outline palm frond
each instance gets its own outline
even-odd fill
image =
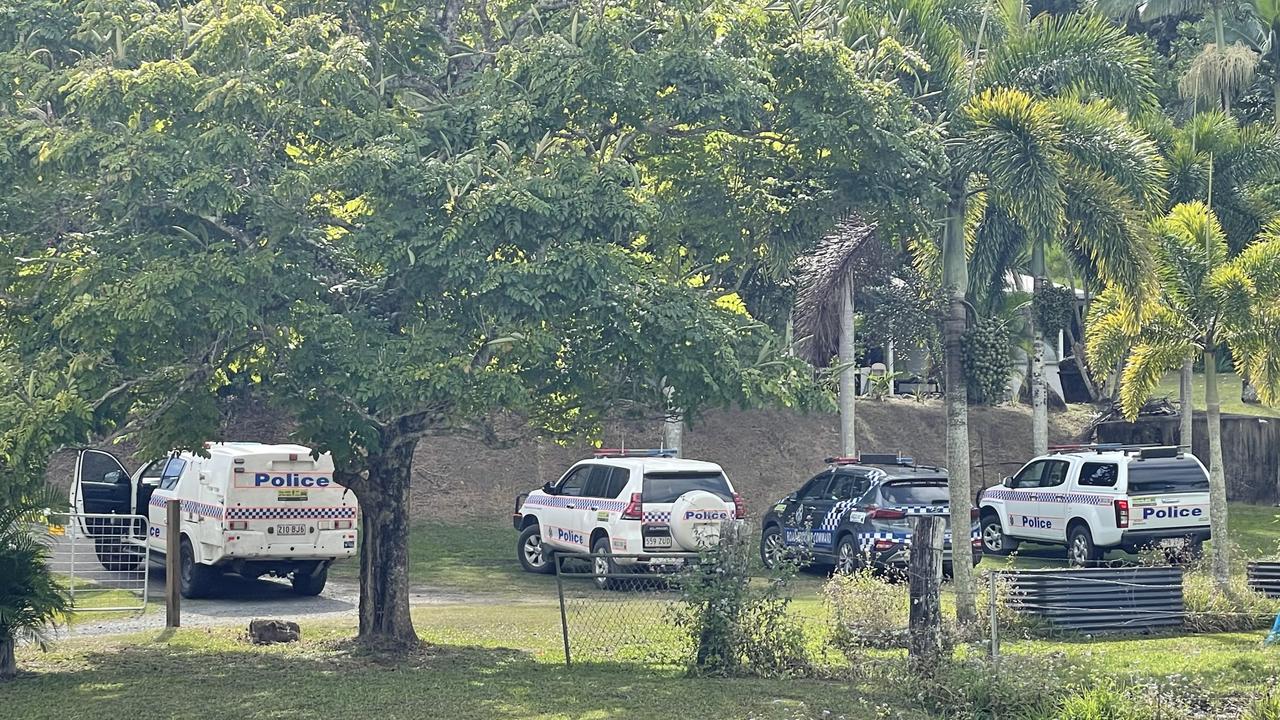
[[[922,60],[917,70],[905,74],[899,79],[908,94],[914,96],[932,95],[937,100],[927,100],[926,104],[937,107],[946,114],[952,112],[962,104],[968,93],[968,65],[964,54],[968,43],[961,30],[952,20],[969,17],[972,13],[964,11],[964,0],[871,0],[851,7],[841,22],[840,33],[845,43],[853,47],[893,40],[902,46],[911,48]]]
[[[1031,22],[1026,32],[995,49],[982,71],[982,87],[1012,87],[1037,95],[1046,96],[1083,92],[1111,98],[1123,108],[1133,111],[1145,111],[1155,107],[1156,99],[1150,56],[1139,38],[1129,35],[1105,18],[1095,14],[1076,13],[1062,16],[1041,15]]]
[[[798,289],[795,310],[795,328],[797,337],[808,337],[800,353],[815,366],[825,366],[838,351],[841,290],[846,279],[851,276],[857,281],[865,280],[870,274],[881,269],[886,254],[873,226],[856,216],[849,216],[838,221],[832,231],[823,238],[813,252],[801,258],[797,270]]]
[[[1210,6],[1210,0],[1146,0],[1139,6],[1139,17],[1144,22],[1151,22],[1167,18],[1203,14]]]
[[[1193,59],[1185,74],[1179,81],[1179,91],[1182,96],[1205,106],[1215,106],[1225,99],[1236,99],[1252,84],[1258,63],[1258,56],[1243,45],[1233,44],[1220,48],[1211,42]]]
[[[1014,219],[1000,207],[987,204],[981,208],[980,215],[971,226],[972,239],[972,249],[969,261],[970,271],[970,292],[978,298],[986,301],[1004,294],[1006,279],[1009,271],[1019,266],[1027,258],[1027,235]]]
[[[1150,210],[1162,206],[1165,201],[1168,172],[1161,154],[1152,139],[1129,123],[1126,116],[1106,101],[1083,103],[1072,100],[1055,100],[1049,102],[1061,125],[1062,143],[1065,150],[1079,164],[1090,168],[1118,183],[1143,209]]]
[[[1140,299],[1152,268],[1152,248],[1142,212],[1130,199],[1124,188],[1095,170],[1072,163],[1065,175],[1066,202],[1066,244],[1088,260],[1090,270],[1106,284],[1115,286]]]
[[[989,203],[999,206],[1025,230],[1031,240],[1055,241],[1062,226],[1066,198],[1062,184],[1066,158],[1061,149],[1061,127],[1050,107],[1019,90],[1001,89],[986,91],[974,99],[966,110],[971,126],[964,156],[971,167],[986,176]]]
[[[1180,366],[1191,350],[1187,344],[1155,344],[1143,342],[1134,347],[1123,372],[1120,396],[1122,410],[1127,418],[1131,420],[1136,418],[1141,408],[1147,401],[1166,373]]]
[[[1137,340],[1136,333],[1138,312],[1131,299],[1117,288],[1107,288],[1096,297],[1091,304],[1088,318],[1085,348],[1086,360],[1095,378],[1102,379],[1115,367],[1128,356],[1129,350]]]
[[[1173,306],[1195,317],[1198,324],[1208,326],[1204,311],[1209,300],[1204,293],[1209,274],[1226,260],[1228,252],[1224,233],[1215,215],[1203,202],[1193,201],[1175,206],[1167,216],[1152,221],[1151,230],[1156,239],[1156,266],[1163,294]]]

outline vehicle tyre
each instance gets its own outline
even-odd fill
[[[293,590],[297,595],[310,597],[317,596],[321,593],[327,583],[328,563],[320,563],[318,567],[307,571],[303,569],[295,570],[291,575],[291,582]]]
[[[601,536],[592,545],[592,557],[593,581],[597,588],[604,590],[616,590],[623,589],[623,581],[615,577],[621,570],[612,557],[610,542],[608,536]]]
[[[207,596],[211,591],[218,574],[214,567],[197,563],[194,557],[194,551],[188,539],[184,536],[181,540],[180,555],[180,593],[185,598],[193,599]]]
[[[764,567],[771,570],[777,567],[785,557],[786,550],[783,535],[780,528],[776,525],[771,525],[762,532],[760,544],[760,557]]]
[[[992,555],[1005,556],[1016,551],[1018,542],[1004,533],[999,516],[993,512],[983,513],[980,529],[983,551]]]
[[[857,571],[863,565],[858,546],[853,535],[845,534],[838,542],[835,555],[835,573],[840,574],[851,574]]]
[[[127,572],[139,570],[145,556],[141,550],[120,540],[111,538],[95,538],[95,553],[102,567],[109,571],[116,572]]]
[[[1069,565],[1073,567],[1093,567],[1102,556],[1095,545],[1087,525],[1081,523],[1072,526],[1068,533],[1067,544],[1067,553]]]
[[[539,525],[534,524],[521,531],[516,546],[518,559],[523,570],[531,573],[546,574],[554,571],[554,560],[549,551],[542,543]]]

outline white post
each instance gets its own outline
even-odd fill
[[[839,328],[839,361],[841,368],[839,375],[839,403],[841,451],[844,456],[856,456],[855,420],[856,416],[856,397],[858,390],[858,373],[855,356],[853,279],[851,275],[843,281],[841,288]]]

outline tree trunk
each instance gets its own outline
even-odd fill
[[[1193,369],[1194,361],[1193,357],[1189,356],[1184,359],[1180,374],[1179,398],[1180,406],[1180,433],[1178,444],[1189,449],[1192,447],[1193,433],[1193,416],[1194,412],[1193,393]]]
[[[1031,368],[1030,385],[1032,405],[1032,426],[1033,454],[1038,456],[1048,452],[1048,421],[1045,372],[1044,331],[1036,321],[1035,312],[1030,312],[1033,341],[1031,359]],[[1038,272],[1033,281],[1033,296],[1038,297],[1043,291],[1044,277]]]
[[[1212,537],[1212,571],[1215,582],[1222,591],[1229,589],[1230,573],[1230,544],[1228,540],[1228,508],[1222,448],[1220,406],[1217,382],[1216,359],[1214,349],[1209,347],[1204,351],[1209,461],[1210,498],[1210,526]]]
[[[408,565],[408,546],[410,499],[409,494],[412,459],[418,440],[401,438],[387,444],[386,454],[368,457],[368,482],[357,486],[361,515],[359,639],[369,645],[399,647],[420,643],[410,617]]]
[[[11,679],[15,677],[17,673],[15,652],[16,648],[16,639],[11,636],[0,636],[0,681]]]
[[[963,181],[954,183],[948,207],[943,245],[943,270],[944,282],[950,294],[948,314],[943,323],[945,375],[945,401],[949,481],[950,523],[956,537],[966,537],[971,523],[970,513],[974,498],[971,491],[967,385],[963,367],[963,336],[968,322],[964,301],[968,283],[967,267],[964,244],[964,222],[965,214],[964,185]],[[968,625],[977,621],[977,615],[972,564],[963,562],[953,562],[953,578],[956,597],[956,616],[959,624]]]
[[[662,432],[662,448],[675,450],[676,457],[682,456],[682,444],[684,424],[682,409],[674,409],[668,411],[663,423]]]
[[[839,403],[841,454],[847,457],[855,456],[857,452],[856,443],[856,402],[858,379],[854,331],[854,287],[852,274],[842,282],[840,315],[839,360],[842,369],[839,374]]]
[[[913,520],[912,540],[908,565],[910,608],[909,613],[909,662],[912,671],[927,676],[932,675],[941,662],[943,649],[940,595],[943,565],[944,528],[940,518],[933,516],[916,516]],[[952,554],[953,568],[958,561],[956,541],[960,534],[953,532]]]

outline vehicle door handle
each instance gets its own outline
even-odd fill
[[[600,507],[596,506],[590,506],[589,509],[593,511],[598,511]]]
[[[1057,500],[1061,500],[1065,501],[1068,497],[1065,495],[1055,495],[1055,499]]]
[[[565,505],[566,509],[575,509],[577,505],[570,503]]]

